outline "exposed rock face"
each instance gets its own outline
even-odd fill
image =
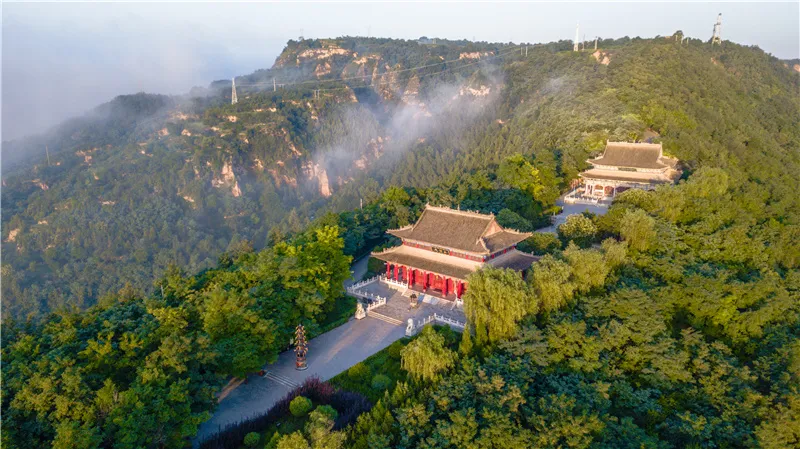
[[[164,136],[168,136],[169,134],[169,132],[167,128],[165,127],[158,131],[158,135],[163,137]]]
[[[316,179],[318,183],[320,194],[325,197],[330,197],[332,193],[330,187],[328,176],[326,170],[320,167],[319,164],[308,161],[303,166],[303,172],[309,180]]]
[[[182,136],[192,136],[192,134],[189,130],[185,129],[183,129],[181,133]]]
[[[477,88],[474,88],[466,86],[462,86],[459,91],[459,96],[463,96],[468,95],[475,97],[481,97],[488,96],[491,92],[491,87],[482,85]]]
[[[234,123],[237,122],[238,118],[238,117],[234,115],[230,115],[226,117],[227,120]]]
[[[466,59],[479,59],[483,57],[487,56],[491,53],[487,52],[464,52],[459,55],[459,60]]]
[[[232,194],[235,198],[241,196],[241,191],[238,185],[238,181],[236,179],[231,165],[227,162],[225,162],[220,173],[220,177],[216,177],[216,176],[212,178],[212,186],[219,188],[227,185],[231,187]]]
[[[75,154],[76,155],[84,158],[84,162],[87,164],[91,165],[92,158],[91,153],[92,153],[98,150],[98,148],[94,148],[90,150],[84,150],[76,151]]]
[[[10,231],[7,240],[9,242],[14,242],[16,238],[20,231],[20,229],[15,229]]]
[[[45,183],[39,179],[35,179],[30,181],[31,183],[35,184],[41,188],[41,190],[48,190],[49,188],[49,186]]]
[[[607,53],[600,50],[596,50],[592,55],[600,64],[607,65],[610,63],[610,55]]]
[[[331,73],[331,67],[330,63],[326,61],[324,64],[318,64],[314,72],[315,76],[318,77],[318,78]]]
[[[800,64],[794,64],[793,66],[793,70],[797,72],[800,72]]]
[[[403,94],[402,101],[407,104],[414,105],[420,105],[418,98],[420,82],[418,76],[414,75],[409,81]]]

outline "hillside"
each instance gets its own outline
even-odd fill
[[[245,113],[261,95],[244,89],[236,106],[214,96],[169,119],[166,134],[77,156],[65,149],[56,156],[63,164],[11,173],[3,201],[18,208],[3,226],[3,296],[20,311],[45,291],[35,281],[50,275],[33,251],[52,217],[83,217],[82,227],[60,230],[71,252],[86,234],[89,249],[118,250],[114,240],[146,243],[137,262],[122,245],[116,254],[58,252],[49,268],[70,281],[51,280],[53,306],[58,304],[57,288],[65,288],[64,299],[90,291],[74,267],[109,266],[123,274],[176,261],[156,250],[208,255],[209,270],[170,268],[154,279],[153,293],[126,286],[84,311],[52,313],[38,322],[4,322],[2,387],[3,447],[183,448],[214,409],[214,397],[229,376],[243,377],[270,362],[287,346],[296,322],[315,332],[342,322],[327,318],[340,303],[351,254],[361,252],[387,229],[415,221],[426,203],[498,213],[498,222],[523,229],[536,227],[561,191],[607,139],[655,138],[685,165],[684,180],[649,192],[630,190],[619,195],[605,216],[576,216],[555,235],[538,234],[525,243],[543,256],[524,279],[509,271],[486,269],[471,275],[464,300],[468,329],[458,342],[428,330],[403,348],[388,349],[376,359],[394,365],[348,369],[343,396],[359,401],[364,390],[378,400],[368,412],[342,404],[314,425],[259,429],[272,447],[388,448],[393,447],[755,448],[780,449],[800,446],[800,179],[800,75],[759,49],[726,42],[720,47],[657,38],[601,42],[599,53],[573,53],[560,44],[539,47],[463,78],[456,94],[446,82],[442,113],[424,119],[461,127],[429,126],[389,152],[412,125],[388,126],[406,108],[369,94],[370,100],[342,101],[315,112],[318,122],[344,115],[333,105],[352,105],[359,111],[356,130],[372,137],[371,122],[385,145],[360,167],[338,167],[347,182],[329,182],[330,197],[319,191],[320,178],[306,177],[311,186],[299,194],[273,180],[295,175],[299,186],[304,163],[324,160],[326,153],[313,143],[325,130],[278,141],[270,153],[235,152],[223,142],[252,143]],[[263,250],[255,251],[242,240],[246,220],[262,220],[279,205],[292,208],[273,230],[263,229]],[[296,112],[280,116],[287,135],[304,122],[301,99],[313,105],[313,92],[268,106]],[[142,204],[172,204],[176,196],[197,194],[196,199],[152,218]],[[250,214],[229,224],[212,213],[237,207]],[[52,198],[69,197],[72,186],[80,196],[69,199],[70,208],[48,209]],[[159,222],[152,240],[135,227],[148,218]],[[217,248],[191,242],[204,228]],[[347,119],[327,139],[362,135],[343,132]],[[241,448],[243,436],[222,441],[224,447]],[[275,199],[262,202],[260,186],[269,186]],[[117,203],[94,206],[100,191]],[[49,190],[30,184],[36,169]],[[110,174],[93,176],[101,160]],[[173,161],[173,173],[154,161]],[[194,141],[192,158],[182,153]],[[257,157],[265,170],[251,169]],[[464,105],[482,105],[477,113]]]
[[[65,305],[84,308],[128,283],[144,289],[172,263],[192,271],[212,266],[220,253],[246,239],[259,249],[280,234],[296,232],[325,210],[343,211],[374,200],[389,185],[422,188],[455,181],[460,175],[496,166],[507,154],[534,155],[545,188],[525,218],[534,224],[582,167],[587,155],[601,148],[605,139],[639,139],[649,130],[661,134],[667,148],[691,167],[733,160],[738,168],[764,150],[773,156],[760,167],[762,179],[794,162],[790,148],[796,148],[798,74],[761,51],[732,44],[713,49],[695,40],[682,48],[665,39],[601,41],[599,53],[571,53],[567,42],[532,47],[525,58],[513,46],[444,41],[435,45],[385,39],[342,38],[333,40],[290,41],[271,69],[237,78],[239,103],[231,106],[229,82],[215,82],[205,91],[170,99],[142,94],[119,97],[91,116],[70,122],[42,137],[14,143],[8,147],[41,154],[42,143],[50,148],[50,163],[40,156],[3,173],[4,316],[36,315]],[[698,146],[697,136],[710,134],[737,140],[733,147]],[[773,188],[788,189],[797,181],[786,178]],[[732,117],[746,122],[748,140]],[[272,92],[273,77],[285,86]],[[503,206],[497,203],[487,208],[497,213]],[[769,116],[769,122],[750,123]]]

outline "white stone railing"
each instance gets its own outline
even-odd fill
[[[463,329],[466,327],[466,323],[441,315],[434,313],[433,317],[437,322],[441,322],[449,325]]]
[[[412,318],[408,319],[406,331],[406,336],[412,336],[419,332],[424,326],[429,324],[434,321],[438,322],[462,329],[466,329],[466,323],[435,313],[419,321],[417,321]]]
[[[380,281],[389,285],[398,287],[404,289],[408,288],[408,284],[404,282],[395,280],[385,276],[386,275],[380,275],[379,278]]]
[[[419,332],[424,326],[430,323],[435,319],[433,314],[425,318],[418,322],[412,318],[408,318],[407,327],[405,332],[406,336],[412,336]]]
[[[367,312],[373,309],[381,306],[386,304],[387,302],[387,298],[376,295],[373,295],[369,294],[371,295],[373,299],[367,304],[366,308]]]
[[[364,302],[358,301],[355,316],[356,319],[360,320],[364,318],[368,315],[371,310],[386,304],[387,302],[387,298],[369,293],[362,295],[369,300],[368,301],[365,308]]]
[[[353,284],[346,289],[351,292],[352,292],[357,289],[366,285],[370,284],[379,280],[380,276],[376,276]]]

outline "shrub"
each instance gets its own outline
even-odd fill
[[[402,339],[401,341],[397,341],[393,343],[386,349],[386,353],[388,357],[395,360],[399,360],[401,356],[401,351],[404,346]]]
[[[372,388],[379,391],[386,390],[391,384],[392,380],[387,376],[383,374],[378,374],[373,377],[371,382]]]
[[[253,447],[257,446],[260,440],[260,434],[256,432],[251,432],[245,435],[244,442],[245,446],[249,447]]]
[[[279,442],[282,436],[281,432],[275,431],[269,441],[265,444],[264,449],[276,449]]]
[[[365,381],[369,377],[370,373],[370,368],[361,362],[348,369],[348,376],[351,380],[358,381]]]
[[[280,419],[290,414],[290,402],[298,396],[304,396],[319,404],[326,404],[332,402],[339,394],[328,382],[324,382],[317,377],[310,377],[304,381],[302,385],[291,391],[264,414],[254,416],[240,422],[229,424],[200,443],[198,449],[238,449],[247,433],[255,431],[262,431]],[[352,409],[355,410],[365,406],[367,412],[371,406],[365,398],[362,402],[355,402]],[[345,421],[340,417],[337,421],[352,425],[357,417],[350,414]]]
[[[289,407],[291,414],[296,417],[300,417],[304,416],[311,410],[313,405],[311,400],[307,398],[302,396],[298,396],[291,401]]]
[[[355,423],[358,416],[370,410],[373,406],[366,397],[359,393],[348,391],[338,391],[330,397],[330,405],[336,409],[339,413],[338,417],[335,421],[334,430],[339,430]]]
[[[330,420],[331,422],[335,421],[338,416],[338,412],[334,408],[329,405],[320,405],[315,409],[314,413],[319,414],[317,415],[323,416]]]

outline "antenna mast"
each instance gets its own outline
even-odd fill
[[[235,82],[235,78],[232,78],[232,89],[231,100],[231,104],[236,104],[238,103],[238,99],[236,89]]]
[[[716,44],[721,46],[721,29],[722,21],[721,16],[723,14],[719,13],[716,23],[714,25],[712,38],[711,43],[712,45]]]
[[[573,46],[573,51],[575,52],[579,51],[579,23],[577,23],[576,26],[576,33]]]

